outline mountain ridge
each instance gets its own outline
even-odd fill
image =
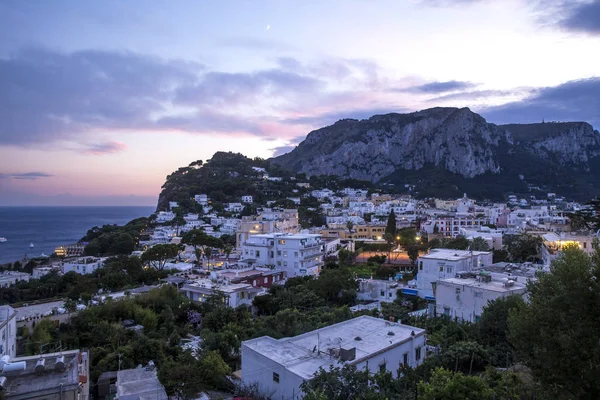
[[[437,107],[407,114],[392,113],[373,116],[363,120],[343,119],[329,126],[314,130],[291,152],[271,159],[275,164],[309,175],[331,174],[346,178],[369,180],[375,183],[388,182],[401,183],[402,174],[408,176],[406,184],[414,184],[428,176],[419,175],[418,171],[438,171],[460,176],[449,180],[466,182],[484,176],[515,182],[503,188],[509,191],[517,186],[522,190],[522,183],[532,186],[583,197],[598,194],[600,167],[600,133],[586,122],[544,122],[535,124],[509,124],[499,125],[487,122],[482,116],[466,108]]]

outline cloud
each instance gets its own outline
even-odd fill
[[[433,94],[467,90],[478,85],[468,82],[451,80],[453,81],[443,81],[431,82],[416,86],[405,88],[400,88],[390,89],[394,91],[416,93]]]
[[[37,180],[41,178],[52,177],[53,175],[41,172],[28,172],[24,173],[0,173],[0,178],[10,178],[20,180]]]
[[[294,94],[314,92],[323,84],[316,78],[278,69],[272,69],[249,73],[236,73],[210,72],[204,75],[200,82],[192,86],[182,86],[176,93],[175,102],[186,105],[213,104],[220,104],[235,105],[263,99],[268,96],[272,98],[287,98]]]
[[[102,155],[116,153],[123,151],[127,148],[126,144],[120,142],[112,141],[97,143],[93,144],[89,144],[84,147],[84,153],[90,155]]]
[[[287,51],[291,51],[297,49],[293,45],[275,40],[267,40],[254,37],[231,37],[227,38],[222,38],[217,41],[217,45],[226,46],[244,48],[255,50]]]
[[[173,87],[195,81],[197,73],[203,68],[198,64],[176,61],[166,61],[156,58],[127,52],[83,51],[66,54],[38,48],[20,51],[8,58],[0,58],[0,118],[3,122],[0,126],[0,145],[9,144],[27,146],[61,140],[68,140],[97,128],[137,129],[151,126],[150,115],[164,111],[165,105],[170,99]]]
[[[300,133],[289,125],[300,125],[300,120],[293,122],[295,118],[305,117],[305,123],[335,122],[336,118],[356,117],[351,108],[356,104],[363,104],[365,108],[385,108],[386,101],[378,96],[392,96],[387,90],[388,82],[381,76],[378,65],[371,60],[327,58],[304,64],[293,58],[277,58],[273,67],[249,72],[233,72],[213,71],[200,64],[175,60],[169,60],[128,52],[89,50],[67,53],[41,48],[28,48],[0,59],[0,121],[0,144],[27,147],[43,146],[52,143],[67,143],[68,148],[95,154],[105,154],[123,150],[116,142],[95,143],[93,138],[100,132],[114,131],[169,132],[173,131],[200,134],[256,135],[263,137],[291,137]],[[334,109],[344,110],[335,115]]]
[[[406,112],[407,110],[403,108],[384,108],[376,107],[378,108],[358,109],[342,111],[337,110],[315,115],[306,115],[291,117],[281,121],[282,123],[292,125],[306,125],[314,127],[320,127],[332,124],[339,120],[348,118],[355,119],[368,119],[374,115],[391,113],[392,112]]]
[[[557,86],[538,89],[534,90],[531,95],[523,100],[502,105],[479,110],[483,116],[491,122],[502,123],[520,123],[548,121],[582,121],[589,122],[597,128],[600,127],[600,77],[570,81]]]
[[[600,0],[591,0],[593,1],[579,2],[580,3],[573,1],[563,2],[563,9],[566,15],[566,16],[558,20],[558,26],[566,30],[575,32],[586,33],[592,35],[600,35]]]
[[[306,138],[306,135],[300,135],[288,140],[286,145],[280,146],[274,148],[268,149],[273,152],[273,157],[277,157],[277,156],[285,154],[291,151],[300,143]]]
[[[514,95],[517,91],[491,90],[476,90],[478,91],[473,91],[453,93],[435,97],[427,100],[427,102],[440,102],[444,101],[467,100],[479,100],[492,97],[502,97]]]

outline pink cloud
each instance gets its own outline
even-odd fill
[[[85,146],[84,153],[90,155],[103,155],[117,153],[123,151],[127,148],[126,144],[120,142],[112,141],[98,143],[92,144],[88,144]]]

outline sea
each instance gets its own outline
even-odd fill
[[[30,258],[39,257],[42,253],[49,256],[57,246],[74,243],[80,240],[91,227],[112,224],[122,225],[135,218],[149,216],[155,211],[154,207],[140,206],[128,206],[118,207],[0,207],[0,236],[8,240],[0,244],[0,264],[21,260],[26,256]],[[30,248],[32,242],[34,247]]]

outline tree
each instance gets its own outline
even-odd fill
[[[218,389],[230,389],[230,386],[226,378],[227,375],[231,374],[231,369],[222,359],[218,352],[214,351],[209,351],[202,355],[199,364],[199,374],[202,380],[212,387]]]
[[[347,221],[346,226],[349,232],[352,232],[352,230],[354,226],[353,222],[351,221]]]
[[[172,244],[159,244],[150,248],[143,253],[142,258],[142,262],[148,262],[155,270],[159,271],[163,270],[167,261],[174,258],[178,255],[179,249],[178,245]]]
[[[437,368],[433,373],[429,382],[422,382],[418,384],[418,400],[485,400],[492,399],[494,393],[481,377],[464,375],[461,373],[453,373],[442,368]]]
[[[222,240],[206,234],[203,230],[199,229],[194,229],[185,233],[182,239],[183,243],[193,246],[196,256],[198,265],[201,259],[201,254],[205,255],[209,263],[212,256],[212,248],[222,248],[224,245]]]
[[[394,210],[392,209],[388,217],[387,224],[385,229],[385,233],[390,235],[394,238],[396,237],[397,229],[396,224],[397,224]]]
[[[345,249],[340,249],[338,253],[338,259],[341,265],[342,264],[347,265],[351,263],[352,261],[352,254],[349,250]]]
[[[406,250],[407,250],[407,254],[413,266],[416,265],[416,262],[419,256],[419,246],[415,245],[409,245]]]
[[[517,295],[513,295],[506,298],[501,298],[489,301],[483,312],[479,321],[479,337],[478,342],[487,348],[490,358],[490,362],[493,366],[500,367],[507,367],[513,364],[514,360],[513,348],[508,341],[509,332],[508,319],[510,311],[524,306],[524,301],[522,297]]]
[[[508,254],[508,260],[512,262],[522,262],[531,261],[539,258],[539,252],[542,244],[542,240],[539,236],[527,235],[506,235],[503,239],[504,247]]]
[[[586,205],[583,209],[568,215],[572,229],[575,230],[586,229],[591,231],[596,232],[600,229],[600,197],[598,197],[586,203]]]
[[[487,242],[484,238],[480,237],[474,237],[470,242],[469,246],[470,250],[475,251],[488,251],[490,250],[489,246]]]
[[[325,370],[321,367],[315,374],[314,378],[310,380],[305,380],[300,387],[302,391],[306,396],[305,398],[314,399],[342,400],[355,399],[373,398],[372,395],[376,394],[376,388],[368,383],[371,376],[367,370],[360,370],[354,365],[346,364],[341,367],[337,366],[330,366],[329,370]]]
[[[534,376],[545,386],[551,388],[557,398],[600,399],[600,343],[597,336],[600,328],[600,253],[596,252],[592,258],[575,246],[567,246],[551,265],[549,273],[539,275],[537,281],[531,281],[527,284],[529,303],[510,311],[509,320],[509,341],[515,346],[518,357],[531,369]]]
[[[189,400],[197,398],[198,393],[206,388],[206,384],[199,378],[199,363],[189,352],[185,352],[175,361],[168,361],[158,369],[158,378],[165,388],[167,394],[175,396],[179,400]]]

